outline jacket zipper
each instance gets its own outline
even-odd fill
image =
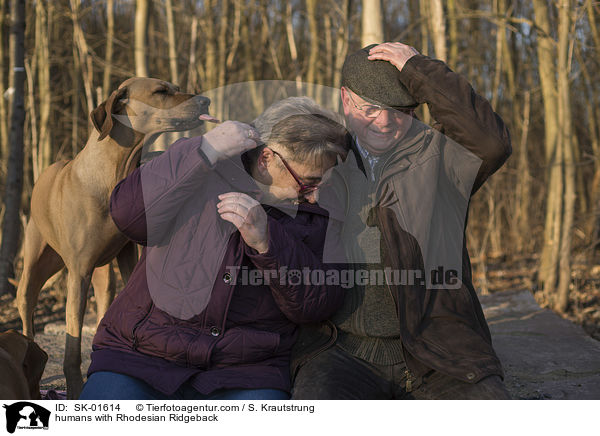
[[[139,346],[137,335],[136,337],[136,332],[140,325],[148,319],[151,313],[154,306],[154,303],[152,302],[150,307],[148,311],[146,313],[144,317],[135,324],[132,330],[132,336],[133,340],[132,347],[133,350],[137,350],[138,344]]]
[[[406,379],[406,391],[408,392],[412,392],[412,375],[410,371],[411,370],[406,369],[405,371]]]

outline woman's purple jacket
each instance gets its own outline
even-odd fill
[[[323,264],[322,255],[326,232],[332,230],[327,211],[315,205],[301,204],[292,211],[263,205],[268,214],[269,246],[267,253],[260,254],[246,245],[234,227],[220,218],[216,210],[217,195],[226,192],[257,192],[256,185],[243,169],[240,159],[230,159],[211,167],[201,150],[202,137],[177,140],[166,152],[137,169],[114,188],[111,198],[110,212],[117,227],[132,240],[144,246],[141,257],[125,287],[112,304],[102,320],[95,335],[88,376],[97,371],[112,371],[139,378],[164,394],[171,395],[186,381],[202,394],[225,388],[268,388],[290,390],[289,356],[297,335],[297,324],[322,321],[331,316],[343,302],[343,290],[338,283],[330,284],[300,280],[294,269],[305,276],[306,269],[327,271],[340,266]],[[247,278],[256,276],[251,270],[270,271],[269,283],[244,280],[244,270]]]

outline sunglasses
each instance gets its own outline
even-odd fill
[[[387,110],[392,111],[392,114],[396,115],[402,114],[412,116],[413,109],[395,109],[390,107],[378,105],[370,104],[364,104],[360,106],[357,105],[352,96],[351,92],[348,92],[348,95],[353,105],[356,109],[360,111],[368,118],[376,118],[380,115],[383,110]]]
[[[308,194],[313,192],[319,188],[319,184],[304,184],[297,174],[295,172],[289,165],[286,161],[278,152],[271,150],[273,154],[278,156],[288,171],[300,187],[299,194],[304,195]]]

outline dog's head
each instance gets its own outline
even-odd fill
[[[151,78],[130,78],[122,83],[115,91],[90,114],[93,125],[99,133],[99,141],[109,136],[115,124],[115,120],[144,135],[170,131],[181,131],[195,128],[202,122],[201,115],[208,114],[209,98],[180,92],[178,87],[168,82]]]
[[[41,399],[39,389],[39,383],[44,371],[48,356],[34,341],[18,332],[13,330],[10,330],[0,333],[0,348],[4,349],[13,359],[15,363],[21,367],[27,381],[29,392],[31,399]]]

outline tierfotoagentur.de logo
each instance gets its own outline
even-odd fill
[[[425,271],[404,269],[400,270],[387,267],[380,269],[330,269],[326,270],[305,268],[299,269],[290,269],[283,267],[278,269],[262,270],[231,265],[226,267],[228,280],[232,283],[247,286],[269,285],[273,282],[278,283],[282,286],[287,284],[293,286],[303,285],[307,286],[338,285],[347,290],[355,286],[380,285],[413,286],[418,285],[425,286],[427,283]],[[461,287],[461,283],[458,271],[440,266],[429,272],[430,276],[429,285],[432,288],[444,287],[449,289]]]
[[[6,423],[6,429],[8,433],[14,433],[16,429],[43,429],[47,430],[49,426],[49,421],[51,412],[43,407],[36,404],[24,401],[20,401],[9,405],[2,405],[5,409]]]

